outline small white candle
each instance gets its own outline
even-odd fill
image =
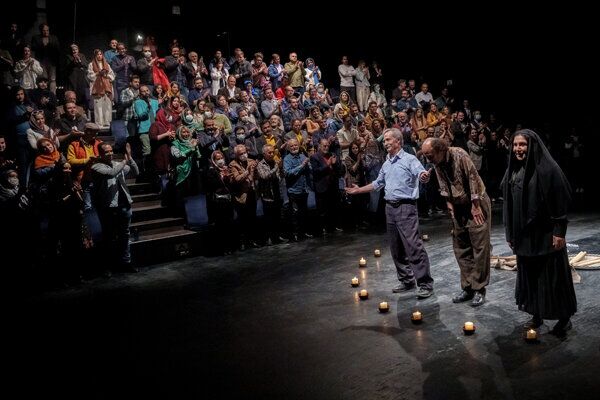
[[[384,312],[389,310],[389,307],[388,303],[384,301],[379,304],[379,310]]]
[[[531,340],[537,339],[537,332],[533,329],[529,329],[526,334],[526,339]]]
[[[355,287],[359,286],[359,282],[360,283],[358,278],[356,277],[354,277],[353,279],[352,277],[351,284],[354,288]]]
[[[365,289],[364,289],[360,291],[359,296],[362,299],[364,299],[368,298],[368,291]]]
[[[367,264],[366,258],[365,260],[362,256],[359,261],[359,266],[366,266]]]
[[[467,331],[474,331],[475,327],[473,322],[465,322],[464,326],[464,330]]]
[[[375,249],[374,252],[375,257],[380,257],[381,255],[381,251],[379,249]]]
[[[413,321],[421,321],[422,319],[422,313],[420,311],[416,311],[412,313],[412,317],[411,317]]]

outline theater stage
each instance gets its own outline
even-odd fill
[[[517,310],[513,298],[516,272],[493,269],[486,304],[477,309],[450,301],[459,288],[459,272],[451,248],[448,222],[444,216],[422,223],[422,231],[432,238],[426,244],[435,281],[435,294],[427,300],[417,300],[413,292],[400,295],[390,292],[397,282],[384,231],[338,234],[297,243],[256,249],[221,258],[196,258],[145,268],[138,274],[116,275],[109,280],[99,278],[76,288],[19,297],[18,320],[5,328],[16,335],[9,344],[17,359],[8,363],[8,382],[16,386],[21,399],[43,394],[44,398],[127,399],[443,399],[582,399],[596,397],[600,386],[600,296],[600,271],[580,271],[583,283],[575,285],[580,309],[573,319],[574,328],[563,341],[547,333],[549,323],[543,328],[539,344],[524,343],[520,326],[530,318]],[[599,214],[572,215],[568,233],[569,243],[580,243],[580,250],[600,253]],[[493,228],[494,254],[508,254],[499,220]],[[473,321],[477,328],[474,336],[464,336],[461,328],[464,321]],[[408,317],[416,308],[424,314],[424,324],[414,326]],[[392,305],[389,314],[377,313],[378,302],[386,300]],[[363,302],[356,296],[360,289],[368,289],[371,297]],[[356,275],[362,280],[360,288],[350,288],[350,279]],[[369,266],[359,270],[357,262],[364,255]],[[372,256],[374,248],[382,248],[383,256],[377,259]]]

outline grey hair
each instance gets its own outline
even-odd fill
[[[262,149],[262,153],[264,154],[270,149],[275,149],[274,146],[268,144],[264,144],[266,145],[263,145]]]
[[[400,146],[404,145],[403,144],[403,135],[401,131],[399,129],[395,128],[388,128],[383,131],[383,135],[384,135],[389,132],[391,132],[392,136],[400,142]]]

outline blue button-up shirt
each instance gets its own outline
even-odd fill
[[[391,201],[404,200],[408,199],[415,200],[419,198],[419,175],[426,170],[416,157],[407,153],[401,149],[397,154],[392,157],[388,156],[381,169],[377,178],[372,183],[374,190],[378,190],[385,186],[385,194],[384,198]]]

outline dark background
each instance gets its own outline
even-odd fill
[[[565,6],[529,12],[519,9],[497,9],[490,5],[485,12],[478,5],[458,7],[450,4],[435,15],[431,7],[395,8],[376,2],[363,4],[287,3],[209,3],[193,1],[173,0],[160,4],[129,3],[106,0],[101,2],[47,1],[45,10],[37,9],[35,0],[19,1],[19,10],[3,13],[1,17],[3,28],[15,19],[24,32],[37,33],[36,12],[45,12],[53,34],[57,35],[66,51],[73,39],[90,59],[94,48],[107,49],[110,38],[117,38],[128,45],[131,53],[142,48],[135,40],[138,34],[155,36],[161,57],[168,54],[168,42],[176,37],[188,51],[195,50],[206,59],[210,59],[218,47],[227,56],[236,47],[242,48],[250,60],[255,51],[262,51],[268,63],[273,52],[278,52],[286,63],[289,51],[296,51],[301,61],[312,56],[321,68],[326,86],[339,86],[337,70],[342,55],[348,55],[353,66],[363,57],[369,64],[376,59],[382,67],[388,96],[399,78],[427,81],[435,98],[447,80],[452,80],[451,94],[458,100],[469,98],[473,109],[481,109],[485,116],[494,111],[509,128],[520,122],[525,127],[547,131],[555,144],[555,153],[560,152],[559,143],[574,126],[586,144],[587,160],[585,175],[594,170],[593,153],[600,144],[596,124],[598,85],[597,72],[594,14],[589,10]],[[180,16],[172,13],[173,5],[180,6]]]
[[[207,60],[218,47],[227,55],[236,47],[241,47],[249,60],[255,51],[262,51],[268,63],[272,52],[280,53],[284,63],[290,51],[296,51],[301,61],[312,56],[321,68],[327,85],[338,85],[337,67],[342,55],[348,55],[354,66],[361,57],[370,63],[375,60],[382,65],[388,91],[394,87],[398,78],[428,81],[435,97],[446,80],[453,80],[452,94],[459,99],[467,96],[475,107],[488,112],[496,111],[509,123],[521,122],[528,126],[540,126],[546,122],[563,129],[575,124],[588,131],[591,120],[585,111],[597,85],[593,70],[599,66],[594,61],[593,24],[586,20],[592,17],[583,10],[572,12],[567,9],[545,9],[544,18],[526,14],[521,10],[491,10],[476,16],[477,8],[452,9],[454,14],[433,15],[430,9],[394,9],[377,2],[364,7],[304,3],[293,15],[285,14],[281,5],[247,3],[240,5],[226,3],[215,5],[192,1],[171,1],[151,6],[136,2],[132,4],[111,0],[96,2],[48,0],[45,9],[52,33],[56,34],[65,48],[74,40],[88,56],[95,47],[105,49],[113,36],[127,43],[132,53],[136,46],[136,34],[155,36],[161,55],[168,54],[167,42],[176,37],[187,50],[195,50]],[[20,1],[19,10],[1,15],[4,28],[14,18],[23,30],[37,33],[36,20],[36,1]],[[182,15],[172,15],[172,5],[179,5]]]

